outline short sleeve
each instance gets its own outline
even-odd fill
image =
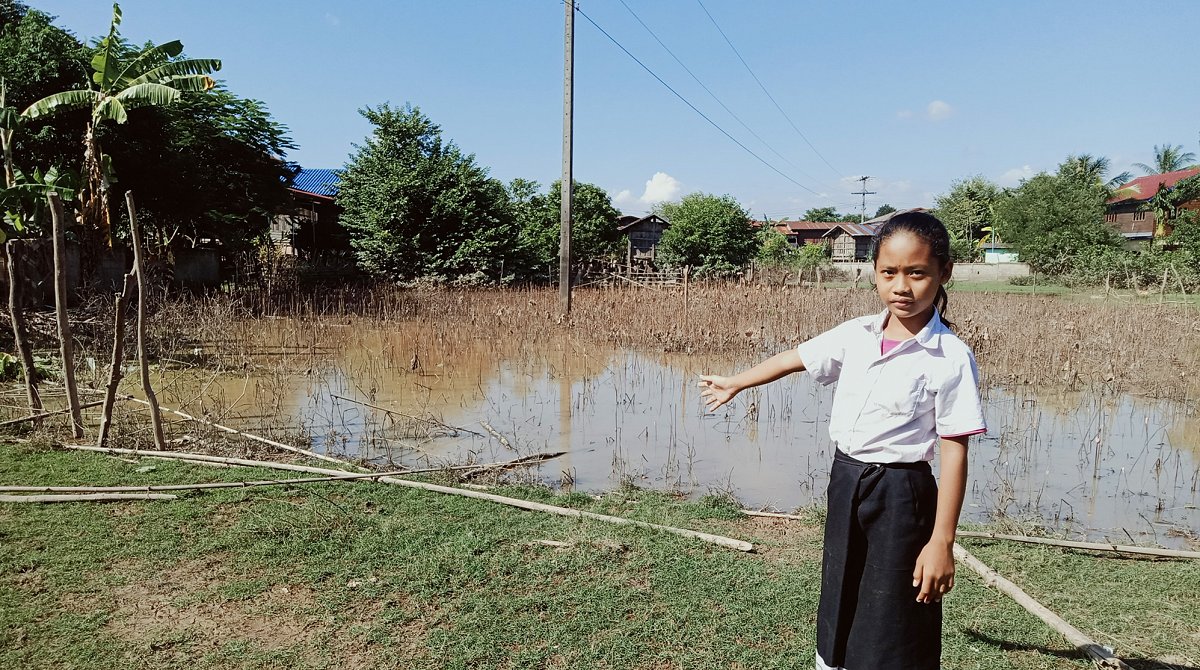
[[[935,413],[937,434],[941,437],[958,437],[982,433],[987,431],[979,389],[979,373],[974,357],[968,352],[961,361],[956,363],[956,368],[936,392],[935,399]]]
[[[827,385],[838,380],[845,357],[845,348],[848,333],[844,329],[853,322],[847,322],[798,345],[796,349],[806,369],[820,384]]]

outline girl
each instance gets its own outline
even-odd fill
[[[878,230],[875,263],[875,286],[886,308],[879,314],[851,320],[733,377],[701,376],[702,397],[709,412],[719,408],[744,389],[773,381],[791,373],[808,370],[823,384],[838,382],[830,417],[830,436],[836,448],[829,484],[818,622],[816,667],[820,670],[936,670],[941,664],[941,598],[954,587],[953,543],[965,490],[968,437],[986,431],[977,385],[978,374],[972,351],[953,333],[943,315],[949,302],[944,286],[951,278],[950,238],[941,221],[926,212],[908,211],[897,214]],[[940,442],[940,490],[929,465]]]

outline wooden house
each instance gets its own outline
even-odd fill
[[[824,235],[838,224],[834,222],[792,221],[784,220],[771,223],[775,229],[786,237],[791,245],[798,247],[808,244],[820,244]]]
[[[638,217],[630,215],[622,216],[618,221],[618,232],[627,238],[627,252],[626,257],[628,266],[639,261],[643,262],[654,263],[657,257],[657,249],[664,232],[670,225],[668,221],[654,214],[650,214],[642,217]]]
[[[879,225],[873,224],[838,223],[821,237],[830,245],[832,261],[865,261],[871,259],[874,249],[875,236],[879,229]]]
[[[298,254],[311,254],[324,251],[343,252],[350,251],[349,237],[338,222],[341,211],[335,200],[340,180],[339,170],[330,169],[301,169],[287,186],[293,198],[293,207],[291,211],[277,216],[272,220],[271,231],[272,240],[287,253]]]
[[[1155,240],[1157,226],[1154,212],[1148,208],[1148,202],[1163,188],[1169,189],[1183,179],[1200,175],[1200,167],[1140,177],[1118,188],[1116,195],[1107,202],[1105,220],[1111,226],[1126,240],[1126,244],[1131,247],[1141,247]],[[1183,205],[1187,209],[1200,209],[1200,199]],[[1171,234],[1171,230],[1159,231],[1163,236]]]

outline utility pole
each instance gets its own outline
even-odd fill
[[[565,20],[564,89],[563,116],[563,142],[560,221],[559,288],[561,310],[563,315],[569,315],[571,304],[571,253],[570,249],[573,191],[572,162],[573,80],[573,32],[575,0],[567,0],[564,4],[566,9]]]
[[[852,192],[853,195],[862,195],[862,202],[860,214],[860,223],[865,222],[866,202],[866,196],[877,193],[866,190],[866,184],[870,177],[868,176],[863,176],[858,179],[862,184],[861,190],[857,192]]]

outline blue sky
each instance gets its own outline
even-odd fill
[[[654,202],[697,191],[733,195],[757,217],[796,218],[808,207],[831,205],[857,212],[858,175],[871,175],[868,214],[884,201],[898,207],[927,206],[955,180],[979,173],[1008,186],[1081,151],[1111,158],[1116,173],[1151,159],[1154,144],[1181,144],[1200,155],[1200,92],[1192,53],[1200,20],[1200,3],[1185,0],[1149,3],[1082,1],[932,2],[702,0],[708,11],[787,115],[776,109],[695,0],[624,0],[640,18],[765,144],[748,132],[685,72],[618,0],[580,0],[579,8],[712,120],[784,174],[786,179],[741,149],[667,90],[581,16],[576,16],[574,177],[601,186],[628,213],[647,211]],[[450,138],[502,180],[522,177],[548,184],[561,174],[563,5],[555,0],[429,1],[125,0],[122,32],[134,41],[181,39],[189,55],[224,59],[221,76],[235,93],[264,101],[300,147],[291,157],[307,167],[340,167],[371,129],[356,110],[386,102],[419,106]],[[106,32],[112,4],[102,0],[26,0],[84,39]]]

